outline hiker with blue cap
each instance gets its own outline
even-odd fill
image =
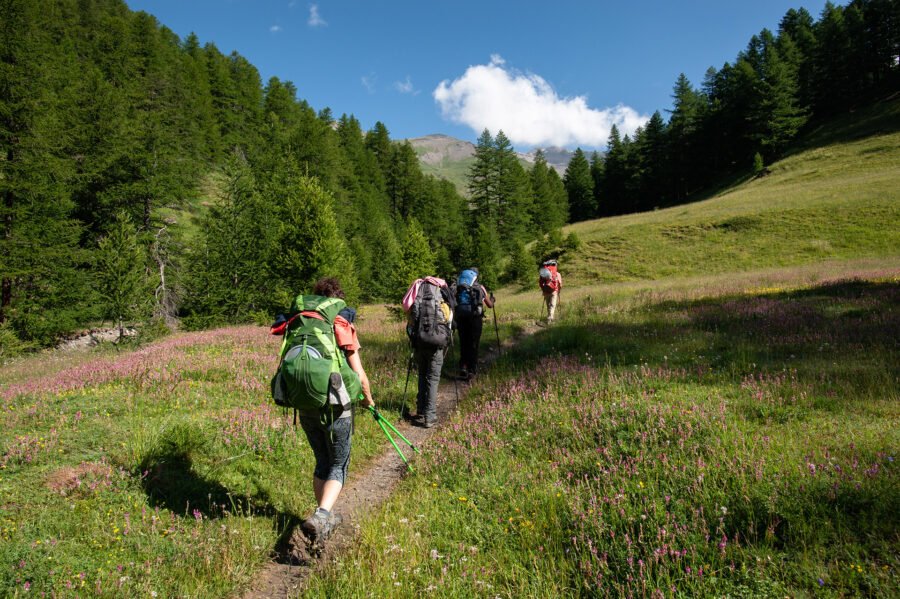
[[[494,298],[479,281],[479,269],[472,267],[462,271],[453,285],[453,294],[456,299],[454,318],[460,339],[460,378],[470,380],[476,375],[477,370],[479,346],[483,328],[484,306],[494,308]]]

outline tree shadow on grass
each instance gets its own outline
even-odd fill
[[[177,426],[166,431],[142,460],[139,467],[142,487],[151,506],[168,510],[177,516],[192,518],[201,516],[206,519],[255,516],[269,518],[278,534],[274,550],[274,559],[280,563],[297,563],[297,550],[292,545],[292,538],[302,521],[298,515],[280,511],[274,508],[267,493],[261,490],[252,496],[233,492],[216,480],[201,474],[195,469],[192,454],[201,449],[204,443],[200,435],[186,426]]]
[[[537,358],[548,353],[579,355],[587,354],[614,367],[641,365],[680,367],[690,371],[709,369],[743,370],[750,364],[759,369],[788,367],[813,372],[822,364],[837,361],[846,365],[887,358],[900,350],[900,283],[850,280],[799,290],[688,301],[667,301],[649,306],[631,324],[591,318],[598,306],[588,304],[572,306],[573,315],[523,344],[522,352]]]

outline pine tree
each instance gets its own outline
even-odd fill
[[[339,278],[349,303],[360,299],[360,290],[354,261],[341,234],[333,209],[333,197],[317,179],[300,174],[300,167],[288,159],[274,173],[263,189],[264,199],[269,206],[277,206],[274,241],[274,247],[278,248],[271,259],[272,269],[276,273],[274,299],[280,305],[287,305],[298,292],[308,291],[319,278],[329,276]]]
[[[815,52],[816,41],[814,30],[814,20],[806,9],[801,8],[797,10],[792,9],[788,10],[780,23],[778,36],[779,50],[785,60],[789,62],[797,77],[797,95],[799,106],[807,110],[813,105],[813,59]],[[785,51],[783,46],[789,39],[795,50],[793,55]]]
[[[505,283],[516,283],[523,284],[527,283],[533,278],[536,264],[531,254],[522,242],[516,242],[510,255],[503,278]]]
[[[231,156],[223,171],[224,181],[220,192],[203,223],[202,249],[194,255],[192,283],[187,308],[196,324],[219,322],[239,322],[247,319],[252,311],[274,311],[273,296],[278,277],[273,267],[276,255],[281,249],[273,236],[276,230],[274,205],[268,205],[246,160],[238,153]]]
[[[501,130],[494,139],[495,199],[497,220],[495,224],[503,246],[508,251],[512,251],[517,241],[524,240],[531,225],[529,217],[533,201],[531,185],[526,173],[519,161],[511,142]]]
[[[396,217],[402,220],[420,213],[424,207],[420,204],[422,197],[422,176],[417,155],[408,141],[404,142],[394,146],[390,161],[387,183],[387,190],[392,212]]]
[[[669,153],[671,161],[673,187],[672,191],[675,198],[680,200],[685,198],[694,191],[697,179],[703,176],[697,172],[699,166],[693,159],[696,148],[696,136],[699,129],[702,101],[683,72],[678,78],[673,91],[673,107],[668,125]]]
[[[667,147],[668,143],[666,126],[660,113],[656,110],[643,129],[643,134],[637,148],[637,159],[639,163],[640,177],[637,210],[645,210],[667,205],[667,191],[669,187],[666,168],[667,160]]]
[[[479,220],[483,220],[490,223],[496,223],[497,218],[494,201],[496,192],[495,167],[495,151],[494,140],[490,132],[486,128],[479,137],[476,144],[474,162],[467,175],[469,196],[475,208],[474,216]]]
[[[400,261],[394,266],[395,282],[392,295],[393,298],[401,298],[412,281],[435,273],[435,257],[427,237],[421,227],[415,219],[410,219],[406,222],[404,234],[400,242]]]
[[[480,221],[476,228],[472,245],[467,250],[464,262],[465,266],[475,266],[479,269],[481,281],[489,288],[496,287],[499,282],[500,262],[501,258],[500,247],[500,241],[496,231],[488,222]]]
[[[146,271],[145,256],[138,243],[137,232],[127,213],[121,210],[116,216],[107,234],[100,239],[96,255],[98,291],[102,299],[104,316],[113,320],[117,325],[120,340],[124,335],[124,321],[134,319],[146,313],[146,307],[149,303],[148,290],[145,279]]]
[[[366,147],[375,155],[384,177],[387,177],[388,170],[390,162],[392,148],[388,130],[381,121],[375,123],[371,130],[367,132],[365,142]]]
[[[0,121],[0,250],[0,324],[9,321],[21,338],[47,343],[60,333],[74,327],[92,299],[79,270],[85,260],[77,244],[82,229],[71,217],[72,205],[67,184],[73,173],[71,162],[65,152],[67,140],[63,124],[65,107],[60,93],[69,70],[63,50],[50,39],[41,18],[43,6],[34,0],[3,0],[0,4]]]
[[[603,188],[605,173],[605,158],[601,153],[594,151],[591,156],[590,165],[590,172],[593,185],[593,205],[595,206],[597,215],[602,215],[605,211],[603,204]]]
[[[779,157],[782,151],[806,122],[807,116],[805,110],[799,106],[799,92],[796,67],[790,62],[783,60],[774,42],[765,45],[762,71],[760,100],[756,107],[754,117],[759,142],[769,160]],[[784,52],[791,54],[796,48],[788,37],[781,44]]]
[[[596,217],[596,207],[594,203],[593,182],[591,174],[590,165],[581,148],[577,148],[566,170],[564,180],[572,223],[590,219]]]
[[[564,224],[570,221],[568,199],[564,184],[561,178],[555,168],[549,168],[547,172],[547,180],[550,191],[551,203],[553,207],[551,222],[556,223],[555,227],[560,227]]]
[[[530,177],[533,199],[531,218],[536,230],[540,233],[545,233],[551,229],[560,227],[566,222],[568,214],[567,207],[568,202],[559,196],[565,196],[565,191],[560,182],[558,189],[553,183],[559,183],[559,178],[555,170],[549,167],[544,154],[542,150],[537,150],[535,157],[535,161],[530,173]]]
[[[613,124],[607,144],[607,150],[605,156],[603,173],[601,178],[602,184],[598,195],[600,215],[607,216],[624,213],[626,183],[627,175],[624,149],[617,126]]]

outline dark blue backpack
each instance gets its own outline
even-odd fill
[[[458,277],[456,287],[456,299],[457,303],[456,312],[459,315],[481,315],[483,311],[482,303],[483,299],[482,286],[476,283],[478,274],[473,270],[467,269],[462,271]]]

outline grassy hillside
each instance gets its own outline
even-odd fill
[[[814,139],[827,144],[801,151],[773,165],[768,176],[750,181],[704,201],[657,211],[580,223],[566,229],[577,233],[585,245],[579,252],[563,261],[562,268],[570,283],[585,285],[601,282],[651,280],[676,276],[701,275],[812,263],[825,260],[900,255],[900,101],[887,108],[878,107],[876,116],[864,120],[871,136],[849,141],[836,141],[851,136],[844,121],[814,133]]]
[[[420,161],[420,166],[423,173],[447,180],[453,183],[459,193],[466,197],[468,196],[467,181],[467,175],[474,162],[473,156],[459,160],[447,160],[437,164],[429,164]],[[423,150],[417,149],[417,153],[421,154]]]

